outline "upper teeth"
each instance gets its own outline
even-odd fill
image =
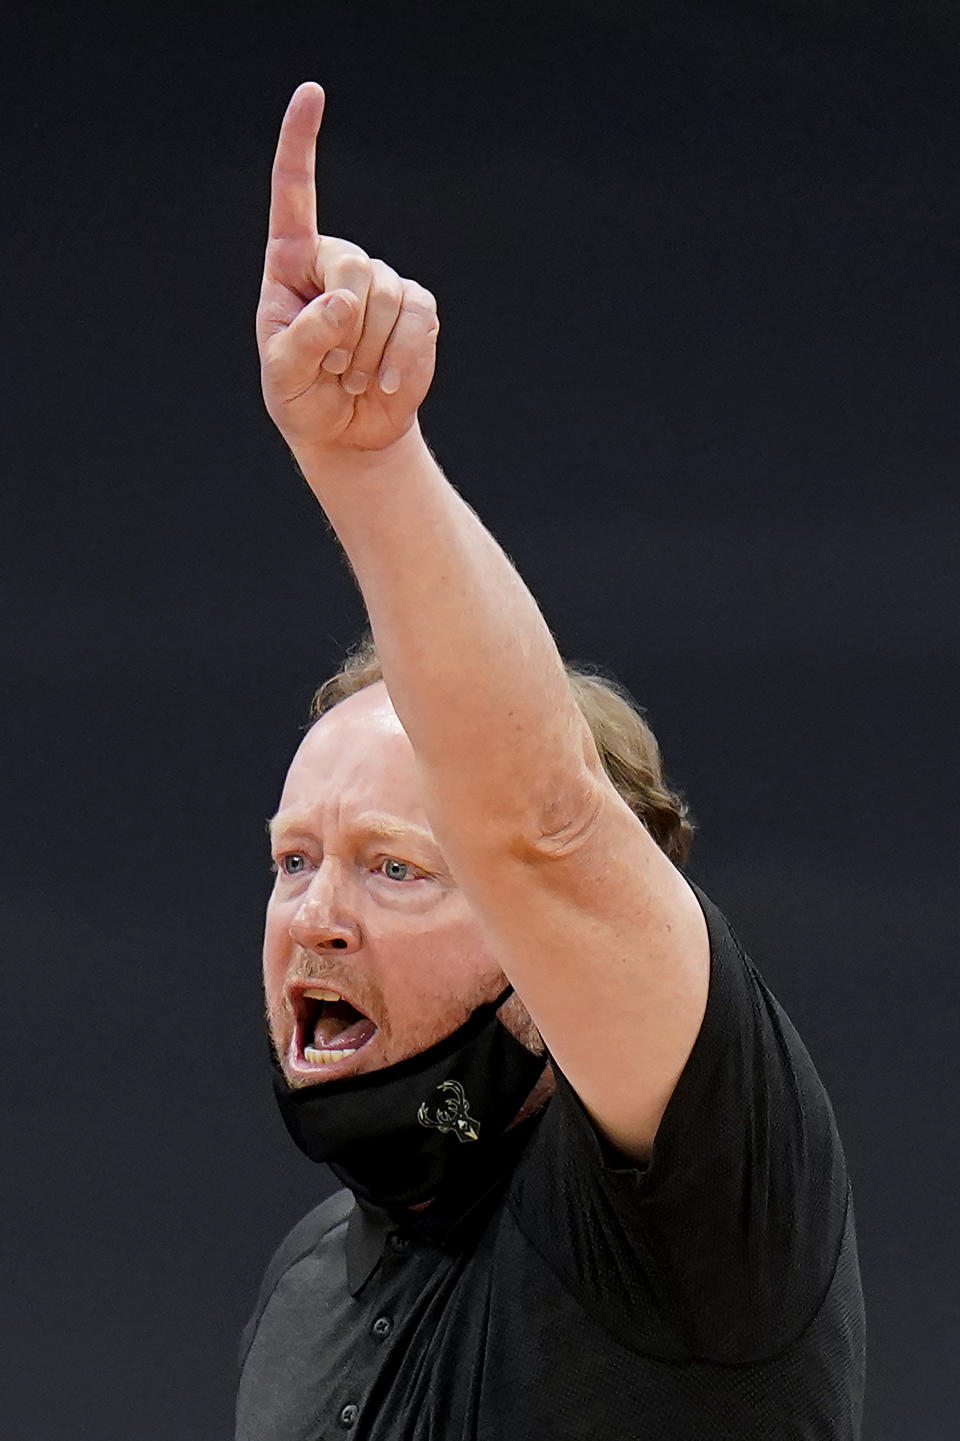
[[[310,1064],[333,1064],[356,1053],[357,1048],[332,1049],[328,1048],[316,1048],[307,1044],[304,1048],[304,1057]]]
[[[303,995],[307,998],[322,1001],[338,1001],[342,999],[341,994],[331,991],[318,988],[311,988],[304,990]]]

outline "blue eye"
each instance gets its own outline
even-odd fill
[[[280,858],[279,864],[279,868],[285,875],[297,875],[301,873],[305,865],[305,859],[300,853],[291,853]]]
[[[387,857],[380,864],[381,873],[389,879],[396,881],[406,880],[411,869],[409,864],[396,859]]]

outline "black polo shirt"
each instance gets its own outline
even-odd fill
[[[236,1441],[576,1441],[853,1441],[859,1434],[863,1387],[864,1321],[852,1210],[843,1155],[828,1099],[806,1050],[718,910],[698,891],[711,937],[709,1001],[701,1031],[662,1120],[649,1164],[633,1166],[600,1136],[564,1076],[542,1111],[512,1132],[486,1191],[397,1220],[341,1191],[310,1213],[286,1239],[268,1269],[258,1306],[243,1336]]]

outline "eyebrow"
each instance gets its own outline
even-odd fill
[[[360,814],[350,829],[352,833],[369,838],[418,842],[435,850],[439,849],[436,841],[430,832],[414,824],[400,821],[386,814],[374,812]],[[301,812],[278,812],[274,817],[266,819],[266,828],[273,841],[281,833],[310,833],[312,828],[309,816]]]

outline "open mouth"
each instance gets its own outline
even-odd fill
[[[374,1022],[344,997],[327,988],[307,987],[294,998],[297,1021],[293,1050],[296,1069],[325,1070],[340,1066],[371,1041],[378,1029]]]

